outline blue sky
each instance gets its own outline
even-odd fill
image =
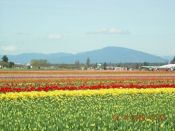
[[[97,49],[109,46],[116,46],[134,49],[157,55],[175,55],[175,4],[175,0],[0,0],[0,54],[18,54],[26,52],[37,52],[46,53],[65,52],[74,53]]]

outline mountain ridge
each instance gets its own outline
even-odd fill
[[[15,63],[19,63],[23,64],[28,63],[33,59],[44,59],[48,60],[49,63],[56,64],[63,64],[61,63],[68,64],[72,64],[76,62],[74,61],[78,61],[81,63],[85,63],[88,57],[89,58],[90,58],[91,63],[105,63],[103,62],[112,63],[140,63],[144,62],[155,63],[167,63],[167,60],[164,59],[158,56],[153,55],[151,54],[136,50],[122,47],[108,46],[110,47],[106,47],[99,49],[88,51],[83,52],[74,54],[61,52],[48,54],[40,53],[25,53],[17,55],[10,55],[8,56],[10,61],[14,61]]]

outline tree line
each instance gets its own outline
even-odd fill
[[[0,62],[1,69],[2,68],[13,68],[15,64],[14,62],[9,61],[8,57],[6,56],[8,55],[3,55],[1,59],[2,59]]]
[[[30,65],[32,68],[36,68],[38,69],[42,68],[46,68],[50,66],[57,67],[61,69],[82,69],[82,68],[86,70],[86,69],[90,68],[97,69],[99,65],[99,64],[101,65],[100,68],[106,70],[106,67],[109,66],[114,66],[125,67],[139,69],[140,66],[147,66],[152,65],[156,65],[159,63],[152,63],[152,64],[147,62],[141,63],[123,63],[113,64],[104,62],[104,63],[91,63],[91,61],[89,57],[88,57],[84,63],[80,63],[79,60],[76,60],[74,64],[52,64],[47,61],[48,60],[42,59],[34,59],[30,61]],[[13,68],[15,65],[15,63],[11,61],[9,61],[9,57],[8,59],[7,55],[3,55],[1,59],[3,59],[0,62],[0,68]],[[175,64],[175,56],[170,62],[170,64]]]

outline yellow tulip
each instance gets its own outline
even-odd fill
[[[11,99],[24,98],[28,98],[45,97],[62,96],[64,95],[69,96],[83,96],[100,95],[104,95],[109,94],[113,95],[124,94],[135,94],[139,93],[148,94],[168,93],[175,93],[175,88],[150,88],[148,89],[107,89],[89,90],[71,90],[73,91],[68,90],[64,91],[59,90],[44,92],[46,91],[39,91],[41,92],[36,91],[28,92],[13,92],[4,94],[0,94],[0,99]]]

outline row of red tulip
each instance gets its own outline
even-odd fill
[[[26,92],[33,91],[42,91],[59,90],[78,90],[95,89],[100,89],[117,88],[141,88],[139,89],[144,88],[175,88],[175,84],[167,84],[151,85],[144,85],[126,84],[128,85],[121,84],[117,84],[111,83],[113,84],[104,85],[106,84],[91,85],[87,86],[89,85],[73,86],[66,86],[62,87],[57,85],[45,86],[33,87],[35,86],[26,87],[20,88],[22,87],[15,87],[17,88],[9,87],[1,87],[0,90],[1,93],[14,92],[23,92],[28,91]]]

